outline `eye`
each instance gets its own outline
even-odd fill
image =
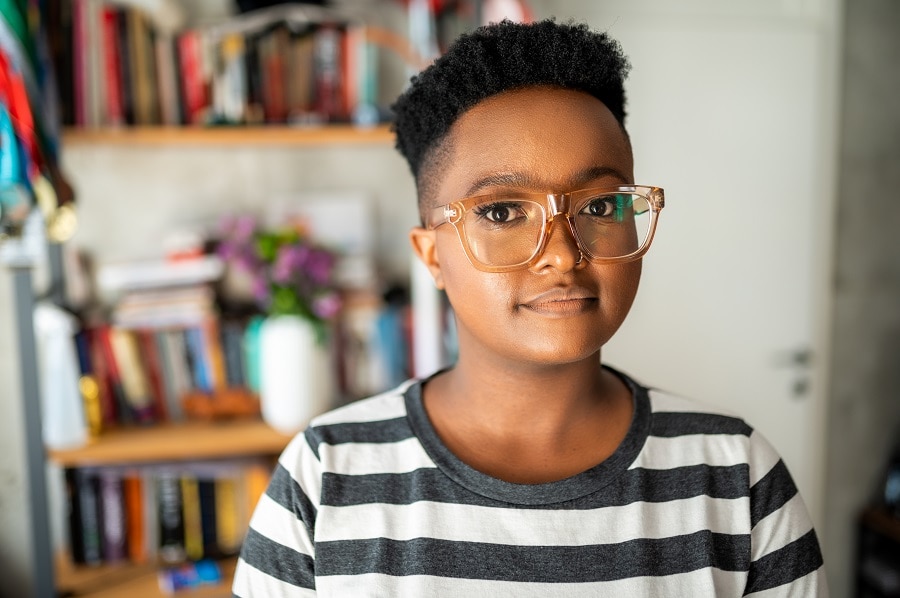
[[[596,198],[587,203],[582,210],[582,213],[590,216],[599,217],[608,217],[613,215],[620,204],[616,201],[615,196],[605,196]]]
[[[515,202],[496,202],[477,206],[474,211],[480,219],[484,219],[496,224],[510,223],[519,218],[524,217],[524,212],[519,204]]]

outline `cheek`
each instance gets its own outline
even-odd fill
[[[601,282],[601,304],[606,306],[607,313],[616,323],[616,327],[622,323],[630,310],[635,298],[639,285],[643,263],[639,260],[624,264],[605,266],[599,266],[599,278]]]

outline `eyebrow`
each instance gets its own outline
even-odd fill
[[[466,191],[466,196],[469,197],[486,188],[500,186],[548,189],[550,185],[532,173],[518,171],[493,173],[480,178],[473,183]],[[600,166],[593,166],[575,174],[567,180],[567,186],[577,188],[599,178],[612,176],[619,179],[624,183],[628,183],[628,178],[615,168]]]

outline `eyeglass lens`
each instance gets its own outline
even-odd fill
[[[511,266],[528,262],[539,249],[546,226],[545,206],[535,201],[506,198],[501,201],[484,202],[464,212],[463,226],[470,251],[479,262],[492,266]],[[648,199],[638,194],[611,192],[583,198],[570,207],[569,211],[582,251],[592,258],[614,258],[629,255],[642,247],[650,232],[652,210]]]

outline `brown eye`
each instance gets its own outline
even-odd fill
[[[602,197],[591,200],[583,209],[581,213],[596,217],[606,217],[610,216],[615,212],[616,204],[611,198],[606,197]]]
[[[512,202],[504,202],[500,203],[492,203],[479,206],[474,210],[479,219],[483,219],[495,224],[505,224],[510,223],[524,216],[522,208],[518,203]]]

